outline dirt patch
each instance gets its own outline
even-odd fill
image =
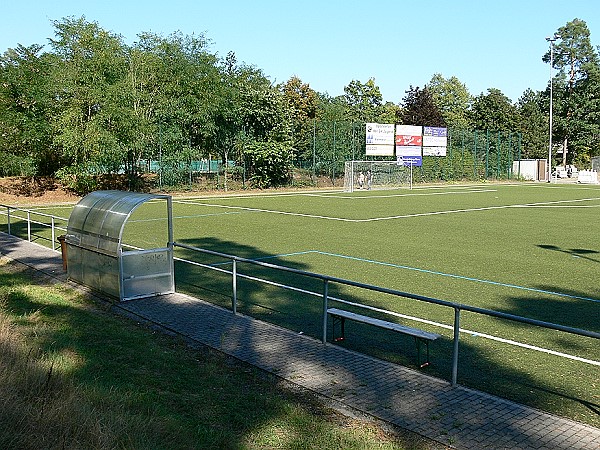
[[[0,179],[0,204],[15,206],[24,206],[69,203],[76,203],[82,198],[63,187],[57,179],[50,177],[6,177]],[[259,189],[252,189],[238,180],[228,180],[227,191],[213,179],[203,177],[190,186],[186,186],[175,189],[166,188],[161,192],[176,196],[203,195],[230,193],[257,193],[266,191]],[[328,177],[319,177],[313,181],[307,174],[303,176],[295,175],[293,186],[269,189],[269,191],[299,191],[309,189],[339,189],[343,184],[343,180],[338,180],[339,187],[334,185]],[[97,188],[101,189],[118,189],[127,190],[127,184],[117,184],[114,179],[104,179],[106,185],[102,184]],[[159,192],[156,187],[152,188],[152,179],[143,179],[143,192]]]
[[[38,177],[33,178],[25,177],[6,177],[0,179],[0,203],[4,204],[15,205],[47,204],[68,203],[76,202],[81,198],[64,189],[54,178]]]

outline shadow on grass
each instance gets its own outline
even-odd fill
[[[377,438],[372,430],[367,438],[352,431],[343,435],[330,428],[325,422],[347,422],[311,396],[282,388],[278,379],[202,347],[190,350],[186,343],[143,327],[134,326],[129,321],[87,306],[72,293],[65,299],[53,292],[20,287],[31,283],[27,272],[21,275],[0,273],[1,299],[0,306],[32,339],[30,344],[40,348],[41,353],[49,358],[58,355],[68,355],[71,360],[54,366],[53,377],[69,375],[78,387],[73,404],[52,406],[39,395],[32,407],[48,412],[22,428],[24,433],[16,435],[10,431],[10,424],[20,423],[27,414],[15,405],[2,404],[0,442],[7,444],[4,448],[65,448],[77,441],[83,448],[245,448],[266,447],[274,439],[285,448],[365,448]],[[399,448],[433,448],[434,444],[408,433],[394,439]],[[49,370],[41,366],[36,369],[42,386]],[[64,392],[48,393],[55,403],[60,403]]]
[[[357,401],[362,410],[383,416],[386,420],[443,442],[460,444],[460,431],[474,427],[483,431],[502,428],[517,435],[522,431],[508,416],[500,419],[485,415],[494,400],[484,396],[485,408],[474,415],[471,402],[462,403],[461,390],[452,388],[446,383],[430,383],[426,378],[396,366],[382,365],[375,359],[361,359],[353,353],[339,352],[339,346],[320,344],[322,306],[320,297],[260,284],[246,278],[239,287],[240,312],[294,331],[265,329],[255,322],[194,300],[171,303],[164,297],[128,302],[123,307],[193,338],[194,330],[213,333],[212,347],[288,379],[307,382],[310,388],[340,401]],[[214,365],[203,366],[204,356],[199,355],[190,362],[175,344],[167,351],[147,340],[144,331],[134,331],[123,322],[108,322],[67,305],[55,305],[47,310],[26,298],[19,311],[22,315],[35,309],[83,335],[82,340],[72,342],[58,332],[42,337],[48,349],[72,349],[86,361],[77,371],[77,375],[98,398],[123,399],[135,409],[134,419],[150,421],[162,444],[176,435],[170,448],[183,448],[185,442],[217,443],[216,447],[241,446],[270,424],[287,420],[284,411],[289,407],[276,401],[273,379],[269,379],[256,391],[246,392],[262,378],[254,373],[246,377],[237,367],[228,372]],[[519,366],[499,362],[498,355],[504,349],[461,338],[459,382],[524,403],[561,414],[565,404],[552,402],[558,398],[569,403],[595,404],[570,387],[563,389],[542,384],[525,359]],[[411,339],[356,323],[344,347],[414,367],[416,352]],[[177,285],[197,297],[230,308],[232,287],[230,274],[177,263]],[[200,247],[253,258],[269,258],[270,262],[305,269],[306,265],[263,253],[255,248],[212,239],[199,239],[184,242]],[[450,374],[452,340],[449,332],[432,346],[432,365],[421,372],[448,379]],[[297,279],[284,272],[266,273],[241,264],[240,273],[266,277],[274,282],[296,286],[297,281],[307,290],[321,293],[322,283]],[[332,285],[329,294],[360,303],[360,296]],[[295,435],[308,439],[322,431],[292,423]],[[200,261],[228,270],[227,262],[212,258]],[[514,299],[513,313],[529,303],[531,299]],[[218,425],[208,429],[204,424],[211,420],[199,413],[218,417]],[[521,444],[533,441],[538,445],[540,437],[524,436]],[[198,255],[185,251],[180,255],[197,261]],[[175,385],[170,385],[175,366],[178,370]],[[151,384],[140,387],[137,382],[142,378]],[[466,316],[462,325],[467,328],[471,318]],[[89,329],[90,321],[100,329]],[[199,434],[190,433],[187,424]],[[174,413],[168,408],[178,405]],[[302,334],[318,338],[306,339]],[[230,386],[239,379],[239,385]]]
[[[600,252],[596,250],[575,248],[577,249],[568,249],[559,247],[554,245],[541,244],[537,247],[547,250],[559,252],[571,255],[574,257],[585,259],[589,261],[600,263],[600,259],[591,257],[590,255],[596,255],[600,254]]]
[[[581,406],[594,413],[596,405],[589,390],[581,391],[581,379],[575,375],[565,386],[553,371],[542,377],[536,369],[538,358],[535,353],[529,350],[506,348],[506,344],[486,341],[482,346],[482,337],[461,338],[459,362],[459,383],[560,415],[569,416],[595,424],[599,423],[598,417],[580,412]],[[251,316],[318,339],[322,337],[322,300],[318,297],[243,281],[243,288],[238,285],[239,311]],[[415,369],[416,349],[411,338],[365,325],[352,323],[347,330],[351,336],[338,346],[368,354]],[[213,271],[181,264],[177,272],[178,285],[193,295],[211,302],[217,297],[221,299],[220,306],[230,308],[232,289],[231,274],[217,274]],[[381,388],[389,382],[384,372],[371,371],[357,378],[353,387],[338,386],[338,391],[331,391],[334,398],[340,392],[341,398],[358,385],[366,398],[376,399],[377,410],[398,411],[398,403],[405,389],[410,389],[410,382],[400,382],[391,390]],[[256,259],[269,258],[269,262],[305,270],[305,265],[261,253],[257,248],[211,239],[185,240],[190,245]],[[421,372],[449,380],[451,372],[452,338],[450,333],[444,333],[443,338],[432,344],[432,365]],[[241,270],[238,265],[238,272],[268,279],[272,282],[298,287],[318,293],[322,292],[322,282],[299,280],[296,275],[247,267]],[[533,315],[528,307],[534,299],[514,298],[515,307],[505,312],[550,321],[565,305],[556,304],[554,308],[536,309]],[[248,347],[258,349],[268,338],[248,327],[244,332],[230,333],[240,340],[251,342]],[[347,373],[348,377],[358,377],[350,368],[333,361],[334,371],[329,379],[324,379],[318,389],[328,392],[328,383],[339,383],[336,374]],[[443,425],[452,433],[467,426],[481,425],[480,419],[465,415],[463,420]],[[329,296],[339,295],[346,300],[359,303],[363,300],[358,293],[349,293],[338,286],[330,286]],[[573,317],[580,316],[578,320],[564,318],[572,326],[582,326],[581,315],[589,318],[589,304],[572,310]],[[429,391],[428,400],[444,404],[445,389]],[[410,422],[412,427],[417,426],[409,413],[398,413],[392,421],[399,424]],[[298,348],[283,346],[277,352],[302,359]],[[439,417],[462,415],[460,411],[448,410]],[[293,362],[290,357],[289,367],[276,369],[285,372],[301,362]],[[187,252],[184,257],[197,261],[199,256]],[[225,265],[223,261],[202,261],[206,264]],[[246,356],[252,360],[261,360],[258,350],[256,355]],[[467,316],[461,325],[467,328],[471,319]],[[586,376],[593,379],[594,374],[585,367]],[[453,310],[448,310],[448,324],[452,321]],[[310,351],[305,364],[310,364]],[[426,422],[432,417],[420,418]],[[511,330],[512,322],[506,329]]]

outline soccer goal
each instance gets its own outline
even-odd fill
[[[387,189],[410,186],[411,177],[410,168],[398,163],[397,161],[345,161],[344,188],[344,192],[352,192],[356,189]]]

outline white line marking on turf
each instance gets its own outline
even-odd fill
[[[447,273],[414,267],[379,261],[345,255],[313,250],[305,251],[258,258],[255,260],[260,260],[281,257],[286,257],[313,253],[336,258],[346,259],[378,265],[430,274],[468,281],[475,282],[509,288],[550,295],[567,298],[595,302],[600,303],[600,299],[575,295],[559,292],[540,289],[489,280],[473,278],[461,275]]]
[[[254,259],[261,260],[279,257],[293,256],[312,253],[321,254],[328,256],[347,258],[362,261],[415,270],[467,279],[473,281],[487,282],[504,286],[529,290],[537,291],[545,293],[581,299],[585,300],[600,301],[600,300],[573,296],[566,294],[548,291],[543,291],[519,286],[474,279],[455,275],[447,274],[392,264],[339,255],[312,250],[297,252]],[[479,337],[507,344],[524,348],[570,359],[593,365],[600,366],[600,361],[588,359],[528,344],[522,343],[509,339],[498,337],[484,333],[473,331],[468,329],[460,328],[459,332],[471,335],[473,337]],[[393,315],[404,319],[427,324],[449,330],[453,330],[453,326],[433,321],[373,307],[366,308]],[[358,306],[365,307],[365,305],[359,305]]]
[[[219,213],[214,213],[204,214],[192,215],[178,216],[174,216],[173,219],[184,219],[195,218],[215,216],[229,215],[238,214],[242,214],[239,212],[223,212]],[[168,219],[165,217],[161,218],[157,218],[141,219],[129,220],[128,223],[137,222],[142,222],[161,221],[165,221]]]
[[[515,208],[544,207],[551,207],[556,205],[576,202],[593,201],[600,200],[600,196],[594,198],[590,198],[570,200],[564,200],[523,204],[493,206],[452,210],[438,211],[390,216],[364,219],[353,219],[337,217],[317,215],[274,210],[228,205],[220,205],[216,204],[191,201],[173,202],[178,203],[219,208],[234,209],[253,212],[259,212],[300,217],[330,220],[354,223],[363,223],[389,220],[452,214],[460,213],[495,210]]]
[[[373,199],[388,198],[403,197],[428,196],[458,194],[483,193],[492,192],[497,192],[497,189],[470,189],[472,190],[455,191],[433,192],[424,192],[426,193],[417,192],[394,194],[366,195],[347,195],[325,196],[317,194],[306,194],[306,196],[318,197],[322,197],[334,199]]]
[[[548,349],[503,338],[462,328],[459,328],[459,332],[471,335],[473,337],[479,337],[520,347],[578,361],[593,365],[600,366],[600,361],[597,361]],[[403,314],[380,309],[379,308],[369,307],[368,309],[390,314],[404,319],[427,324],[449,330],[454,330],[453,326],[411,316]]]

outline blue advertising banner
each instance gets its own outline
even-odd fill
[[[447,137],[447,128],[435,127],[430,127],[426,126],[424,127],[423,128],[423,135],[425,136],[446,137]]]
[[[406,167],[421,167],[422,165],[422,156],[397,156],[397,163],[398,165],[402,165]]]

